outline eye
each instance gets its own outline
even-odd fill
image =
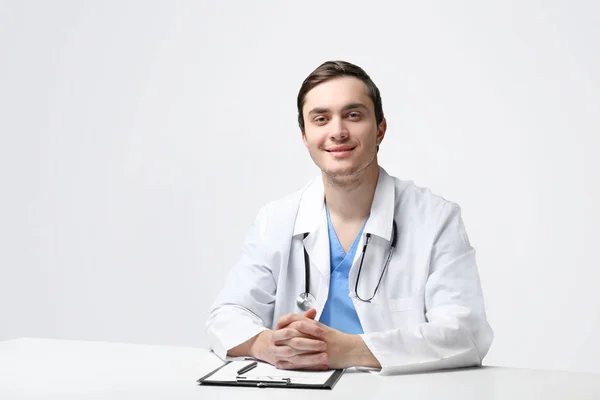
[[[357,120],[361,118],[361,114],[358,112],[351,112],[347,115],[347,119],[348,118],[352,120]]]
[[[317,116],[313,121],[318,124],[323,124],[327,121],[326,117],[322,116]]]

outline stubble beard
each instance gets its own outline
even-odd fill
[[[366,171],[375,161],[377,153],[375,151],[368,163],[339,173],[331,173],[325,169],[322,170],[329,184],[335,187],[347,190],[351,190],[360,186],[363,182],[363,177]]]

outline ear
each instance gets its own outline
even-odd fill
[[[305,131],[301,131],[302,139],[304,144],[307,149],[308,147],[308,145],[306,137]]]
[[[384,139],[387,128],[387,122],[385,118],[383,118],[381,122],[377,128],[377,144],[380,145],[383,140]]]

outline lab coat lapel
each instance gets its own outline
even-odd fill
[[[315,295],[316,301],[316,312],[317,310],[316,320],[319,319],[329,294],[330,270],[330,255],[328,229],[326,218],[326,214],[321,217],[322,222],[304,239],[304,243],[307,253],[309,254],[311,267],[311,275],[310,290]],[[315,274],[315,266],[318,270],[319,274]]]
[[[309,234],[304,240],[304,244],[310,259],[311,265],[316,265],[322,276],[328,278],[330,270],[329,242],[326,212],[324,202],[324,189],[321,177],[317,177],[307,186],[302,195],[300,202],[294,230],[294,235]]]
[[[377,284],[385,262],[391,241],[393,226],[393,222],[395,215],[395,184],[393,178],[389,176],[383,168],[379,166],[379,176],[369,218],[364,228],[363,235],[354,259],[353,266],[349,273],[349,283],[351,296],[356,296],[355,286],[358,274],[358,268],[360,261],[361,251],[365,242],[365,234],[371,234],[371,238],[365,256],[358,284],[358,290],[362,299],[371,297]]]
[[[324,204],[324,191],[322,177],[318,177],[305,188],[300,202],[294,230],[294,235],[303,235],[308,233],[308,235],[303,241],[304,246],[309,256],[311,269],[310,290],[315,296],[317,301],[317,319],[327,299],[329,289],[330,271],[330,263],[329,240],[326,212]]]
[[[363,233],[370,233],[386,240],[391,241],[393,222],[395,215],[395,184],[393,178],[381,167],[379,167],[379,177],[371,208],[370,215]]]
[[[309,255],[311,264],[316,266],[323,277],[329,280],[330,272],[330,257],[329,240],[327,223],[325,214],[323,215],[320,223],[313,232],[310,232],[309,234],[304,240],[305,247]]]

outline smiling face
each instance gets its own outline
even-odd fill
[[[303,134],[303,139],[312,159],[321,170],[330,178],[336,180],[355,177],[368,168],[377,168],[377,146],[384,138],[386,127],[385,119],[377,126],[373,102],[369,96],[367,87],[360,79],[348,76],[343,76],[326,81],[318,85],[307,93],[303,109],[305,128]]]

